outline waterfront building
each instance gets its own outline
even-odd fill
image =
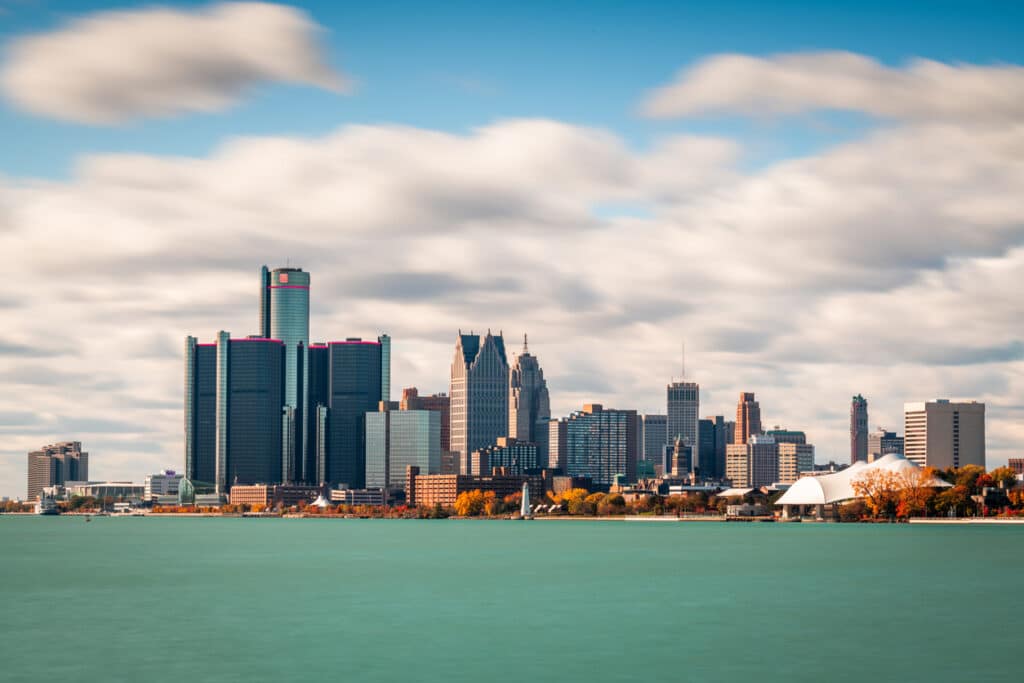
[[[791,484],[795,482],[807,473],[814,471],[815,450],[813,445],[802,442],[776,442],[778,447],[778,474],[777,483]]]
[[[1024,458],[1008,458],[1008,465],[1018,476],[1018,478],[1024,476]]]
[[[144,481],[144,499],[151,500],[160,496],[173,496],[177,497],[181,481],[184,479],[184,474],[175,472],[174,470],[165,470],[159,473],[147,475]]]
[[[406,492],[406,503],[411,506],[430,507],[437,505],[444,507],[452,507],[460,493],[477,490],[493,492],[498,500],[521,491],[523,484],[527,483],[534,491],[544,490],[544,479],[539,476],[519,476],[500,472],[495,474],[482,476],[470,475],[426,475],[410,472],[409,480],[410,484]]]
[[[668,443],[668,434],[667,415],[648,414],[641,416],[641,439],[640,460],[646,463],[645,470],[652,471],[654,476],[660,476],[666,471],[664,455],[665,447]]]
[[[378,412],[365,413],[365,426],[365,488],[391,491],[404,489],[407,466],[417,466],[424,474],[439,474],[441,469],[441,412],[433,410],[403,409],[395,410],[389,402],[381,401]],[[404,401],[400,405],[410,405]]]
[[[727,446],[726,467],[726,478],[730,480],[733,487],[742,488],[747,487],[754,488],[771,485],[779,479],[779,448],[772,437],[761,434],[751,436],[747,444],[731,444]]]
[[[52,444],[28,453],[27,462],[27,502],[38,499],[44,487],[60,486],[69,481],[79,481],[88,479],[88,453],[81,450],[81,442],[71,441]]]
[[[542,467],[539,457],[539,450],[536,444],[508,437],[500,437],[495,445],[474,451],[471,457],[471,475],[481,476],[490,474],[494,468],[501,468],[505,470],[511,475],[519,476]]]
[[[868,457],[868,401],[859,394],[851,398],[850,417],[850,447],[851,451],[850,462],[867,461]]]
[[[761,416],[759,404],[755,399],[755,394],[751,392],[745,392],[740,394],[737,410],[734,432],[733,444],[746,445],[751,436],[761,434]]]
[[[357,505],[366,506],[381,506],[385,505],[386,499],[386,491],[382,488],[353,489],[349,488],[333,489],[330,492],[330,502],[337,504],[343,504],[353,506]]]
[[[280,506],[285,507],[290,507],[308,504],[317,499],[321,492],[319,487],[304,485],[272,484],[255,484],[251,485],[234,485],[231,489],[229,499],[231,505],[242,505],[272,507]]]
[[[699,385],[695,382],[681,381],[671,383],[666,387],[667,403],[667,444],[674,444],[676,440],[681,438],[685,446],[690,446],[695,456],[699,457],[698,430],[699,404]]]
[[[308,398],[309,367],[307,353],[309,344],[310,274],[300,268],[286,267],[269,270],[264,264],[260,273],[260,334],[263,338],[279,340],[283,346],[284,368],[284,409],[281,416],[282,421],[281,474],[274,478],[288,483],[306,479],[306,472],[309,422],[305,416],[309,413]]]
[[[895,432],[886,431],[880,427],[868,435],[868,450],[867,461],[871,462],[889,453],[904,454],[904,438],[900,436]]]
[[[589,477],[597,487],[607,487],[613,484],[617,475],[624,475],[629,482],[636,479],[636,464],[640,448],[641,421],[635,410],[604,409],[601,404],[587,404],[583,409],[568,416],[564,423],[565,434],[564,455],[558,453],[559,465],[566,475],[576,477]],[[562,429],[562,422],[551,423],[552,432]],[[554,436],[549,443],[554,443]]]
[[[489,332],[483,337],[473,334],[463,334],[459,332],[451,369],[450,399],[451,411],[451,450],[459,452],[460,472],[468,474],[470,467],[470,454],[474,451],[495,444],[498,438],[507,435],[508,425],[509,371],[503,337]]]
[[[231,338],[228,332],[220,331],[214,344],[199,344],[196,338],[187,336],[185,347],[185,438],[186,476],[193,481],[215,483],[217,493],[225,493],[233,483],[249,484],[265,482],[280,482],[282,477],[282,451],[285,413],[284,394],[285,355],[283,341],[261,337]]]
[[[90,497],[100,500],[107,498],[120,499],[142,500],[145,494],[145,489],[144,485],[128,481],[67,481],[64,485],[64,494],[68,499],[76,497]]]
[[[530,354],[526,335],[524,335],[522,352],[516,356],[509,372],[508,391],[508,406],[509,414],[507,435],[515,440],[534,444],[538,451],[539,457],[546,461],[547,457],[547,426],[551,417],[549,393],[544,376],[537,357]]]
[[[904,441],[906,458],[920,466],[929,466],[937,468],[960,467],[970,464],[985,466],[985,404],[975,401],[956,402],[945,399],[936,399],[932,401],[905,404],[905,434]]]

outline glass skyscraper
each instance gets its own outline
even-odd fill
[[[417,466],[421,474],[440,474],[440,412],[431,410],[388,410],[366,413],[366,488],[404,489],[407,466]]]

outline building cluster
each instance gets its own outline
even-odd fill
[[[814,448],[803,431],[764,427],[760,405],[752,392],[740,394],[733,421],[721,415],[700,418],[700,385],[684,377],[666,384],[664,415],[588,404],[564,417],[553,416],[545,375],[525,336],[520,353],[509,353],[502,334],[457,333],[447,393],[421,394],[416,387],[404,388],[398,401],[391,398],[391,338],[386,334],[321,342],[310,341],[310,274],[297,267],[263,268],[259,275],[258,333],[239,337],[220,330],[209,343],[190,336],[185,341],[184,396],[184,472],[151,475],[137,493],[149,501],[196,495],[270,504],[296,500],[371,501],[434,504],[466,490],[515,491],[528,482],[534,491],[554,490],[574,481],[598,491],[658,479],[667,486],[786,486],[818,471]],[[889,454],[903,454],[913,463],[943,468],[985,463],[984,403],[940,401],[905,404],[905,436],[880,428],[868,431],[868,400],[857,394],[850,404],[850,463],[871,463]],[[77,441],[51,445],[29,454],[28,497],[35,500],[47,487],[61,486],[85,495],[128,491],[129,482],[88,482],[88,455]]]

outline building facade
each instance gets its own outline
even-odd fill
[[[476,450],[471,456],[471,474],[475,476],[485,476],[491,474],[494,468],[502,468],[510,475],[520,476],[543,467],[540,460],[539,450],[536,444],[508,437],[500,437],[494,446]]]
[[[1008,467],[1016,473],[1019,477],[1024,476],[1024,458],[1008,458]]]
[[[768,486],[777,481],[779,477],[779,448],[772,437],[763,435],[752,435],[747,444],[731,444],[727,446],[726,478],[730,480],[733,486],[740,488]]]
[[[388,402],[381,401],[378,412],[366,414],[365,464],[365,489],[404,490],[407,466],[416,466],[423,474],[439,474],[441,469],[441,412],[432,410],[402,409],[396,410],[390,409]]]
[[[630,482],[636,479],[636,465],[640,449],[641,421],[635,410],[604,409],[600,404],[588,404],[580,411],[573,413],[563,422],[551,423],[553,433],[565,428],[564,456],[560,451],[558,458],[564,473],[572,477],[589,477],[597,487],[607,487],[614,483],[616,475],[624,475]],[[553,434],[549,444],[556,440]]]
[[[70,481],[88,481],[88,453],[81,451],[81,442],[71,441],[47,445],[36,451],[29,452],[27,466],[27,493],[26,500],[32,501],[38,499],[44,487],[61,486]]]
[[[646,414],[641,416],[641,437],[640,460],[647,464],[644,470],[651,470],[656,477],[665,472],[664,454],[668,439],[667,415]]]
[[[516,356],[509,372],[508,391],[508,406],[509,412],[507,436],[521,442],[533,443],[540,452],[541,457],[546,459],[547,443],[547,425],[551,418],[550,399],[545,379],[537,357],[530,354],[525,334],[522,352]]]
[[[144,481],[144,495],[145,499],[150,500],[160,496],[177,496],[180,484],[184,477],[184,473],[178,473],[173,470],[164,470],[163,472],[147,475]]]
[[[698,425],[700,400],[699,385],[694,382],[681,381],[671,383],[666,387],[667,407],[667,444],[675,444],[677,439],[682,439],[684,445],[692,447],[695,456],[699,458],[698,445]]]
[[[777,443],[778,449],[778,477],[775,481],[779,483],[791,484],[795,482],[807,473],[814,471],[815,451],[813,444],[786,442]]]
[[[751,392],[743,392],[740,396],[737,408],[733,444],[746,444],[751,436],[762,434],[760,406],[755,399],[755,394]]]
[[[893,432],[880,428],[868,434],[868,450],[867,461],[871,462],[887,454],[904,454],[904,438]]]
[[[867,462],[868,456],[868,401],[859,394],[851,398],[850,417],[850,460],[851,464],[858,461]]]
[[[451,369],[450,399],[451,411],[451,450],[458,452],[461,473],[468,473],[470,468],[470,455],[473,451],[493,445],[499,437],[506,436],[509,424],[508,391],[509,371],[503,337],[489,332],[484,336],[472,334],[459,333]]]
[[[985,404],[974,401],[966,402],[956,402],[945,399],[936,399],[932,401],[905,404],[905,433],[904,442],[906,458],[922,467],[928,466],[937,468],[960,467],[970,464],[985,466]]]

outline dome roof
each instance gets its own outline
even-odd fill
[[[776,505],[809,505],[828,504],[858,498],[853,488],[853,483],[862,477],[868,470],[882,470],[898,474],[919,469],[917,465],[898,454],[888,454],[871,463],[859,461],[839,472],[818,476],[801,478],[795,483],[776,501]],[[949,487],[948,483],[934,477],[931,484],[936,487]]]

